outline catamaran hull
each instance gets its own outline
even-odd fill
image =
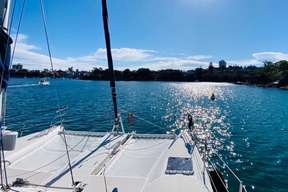
[[[161,135],[139,134],[132,133],[128,134],[100,133],[84,132],[65,131],[69,153],[71,159],[72,171],[75,181],[79,181],[78,188],[85,192],[106,191],[113,192],[117,191],[134,192],[157,192],[161,191],[170,192],[189,192],[193,191],[202,192],[212,192],[213,190],[206,170],[204,164],[196,147],[189,153],[187,146],[187,139],[182,136],[159,134]],[[63,127],[57,126],[46,130],[23,137],[18,138],[16,148],[13,152],[6,152],[7,161],[10,164],[7,166],[8,180],[13,190],[22,191],[76,191],[75,187],[72,186],[70,170],[68,166],[63,133]],[[188,133],[185,137],[189,137]]]

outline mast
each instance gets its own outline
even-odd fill
[[[116,94],[115,76],[113,66],[113,61],[111,47],[110,36],[108,22],[108,13],[107,4],[106,0],[102,0],[102,10],[103,22],[105,38],[106,48],[108,64],[109,72],[110,85],[112,97],[114,112],[114,118],[115,120],[113,130],[114,132],[114,129],[118,129],[120,125],[121,126],[123,133],[124,131],[123,126],[121,120],[120,115],[118,115],[117,101]]]
[[[10,19],[9,15],[10,17],[10,12],[11,0],[2,0],[3,2],[3,4],[5,8],[4,7],[5,11],[0,15],[3,15],[3,19],[2,21],[3,27],[6,31],[8,34],[9,21],[10,21],[9,17]]]
[[[0,74],[1,72],[0,83],[1,87],[0,88],[0,120],[3,126],[5,122],[2,121],[4,121],[6,102],[6,91],[8,83],[9,77],[9,71],[11,47],[10,46],[12,42],[12,40],[9,35],[10,31],[9,30],[10,14],[11,0],[0,0],[0,23],[1,27],[0,32],[0,59],[1,57],[0,66]]]
[[[11,53],[11,48],[12,40],[10,37],[10,31],[11,23],[9,27],[10,19],[10,9],[11,1],[13,0],[0,0],[0,76],[0,131],[0,142],[1,146],[0,153],[0,160],[1,162],[5,162],[5,157],[3,139],[3,131],[6,127],[5,128],[6,96],[6,90],[8,85],[9,75],[9,69]],[[8,187],[8,180],[6,168],[6,165],[1,163],[0,167],[1,171],[0,170],[1,185],[4,192]],[[5,180],[5,185],[4,182],[4,178]]]

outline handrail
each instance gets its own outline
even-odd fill
[[[227,169],[231,172],[229,173],[233,174],[234,177],[240,182],[242,182],[240,179],[235,173],[228,165],[218,154],[214,152],[213,155],[214,153],[223,164],[226,168],[227,166]]]
[[[212,184],[213,188],[217,190],[215,191],[218,192],[215,184],[210,174],[208,172],[208,175]]]
[[[247,192],[246,186],[244,184],[243,187],[244,192]]]
[[[216,164],[214,164],[209,160],[208,159],[208,163],[211,163],[211,165],[216,172],[216,173],[222,184],[225,188],[227,192],[229,192],[228,188],[226,182],[225,184],[221,177],[217,171],[217,169],[215,165]]]
[[[232,175],[235,180],[236,178],[236,182],[237,180],[239,184],[239,190],[237,191],[242,192],[247,192],[246,186],[242,184],[244,183],[243,182],[229,166],[218,154],[214,152],[213,154],[215,154],[219,161],[223,163],[224,167],[222,168],[227,168],[227,169]],[[208,170],[210,165],[210,169],[212,166],[212,169],[216,171],[217,176],[220,180],[221,181],[223,186],[226,188],[227,192],[231,191],[229,189],[228,180],[225,186],[225,183],[223,183],[221,176],[218,174],[216,165],[212,161],[208,159],[207,161],[208,163],[207,168]]]
[[[220,180],[222,184],[225,188],[227,192],[231,191],[229,189],[228,180],[226,184],[223,182],[221,176],[218,174],[216,165],[212,162],[208,155],[204,155],[205,157],[203,160],[208,163],[206,164],[205,162],[205,168],[208,173],[209,176],[213,183],[214,188],[217,190],[215,186],[215,184],[212,179],[212,177],[209,172],[209,168],[210,170],[211,168],[216,171],[216,174],[217,176]],[[243,182],[235,173],[223,159],[215,152],[213,154],[217,157],[224,166],[225,169],[226,167],[228,171],[229,171],[239,184],[239,188],[238,192],[247,192],[246,186],[242,184],[244,183]],[[190,133],[190,136],[192,140],[193,140],[195,145],[201,144],[200,140],[192,133]],[[204,154],[207,152],[207,144],[205,141],[204,146],[205,144],[205,149]]]

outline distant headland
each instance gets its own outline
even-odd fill
[[[192,82],[227,82],[239,84],[251,84],[266,87],[276,87],[288,89],[288,61],[284,60],[273,63],[266,61],[262,67],[250,66],[243,67],[241,66],[227,66],[227,63],[222,59],[215,68],[211,62],[208,68],[198,68],[186,71],[169,69],[155,71],[147,68],[140,68],[137,70],[132,70],[126,69],[122,71],[115,70],[115,76],[118,81],[169,81]],[[71,67],[64,71],[62,70],[56,70],[54,73],[56,78],[66,78],[86,80],[109,80],[109,74],[108,69],[95,68],[90,71],[83,71],[75,70]],[[51,71],[47,69],[41,70],[30,70],[24,69],[22,64],[15,64],[10,71],[11,77],[24,77],[31,78],[40,77],[38,78],[47,77],[54,77]]]

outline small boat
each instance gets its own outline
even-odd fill
[[[46,79],[41,79],[38,83],[39,85],[46,86],[50,85],[50,82]]]
[[[216,98],[213,92],[210,98],[210,100],[214,101]]]

